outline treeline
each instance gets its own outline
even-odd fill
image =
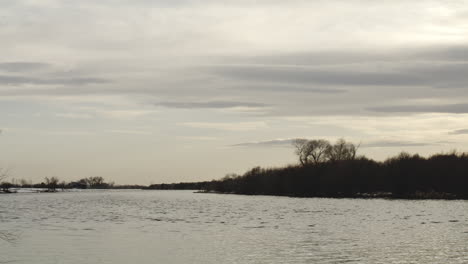
[[[90,177],[66,183],[55,177],[45,178],[43,182],[36,184],[23,180],[5,181],[6,173],[0,173],[0,192],[9,192],[11,188],[42,188],[52,192],[59,188],[66,189],[76,188],[111,189],[194,190],[208,192],[259,195],[276,195],[302,197],[347,197],[351,198],[362,197],[376,197],[426,199],[468,199],[468,153],[459,153],[455,152],[436,154],[426,158],[417,154],[413,155],[403,152],[384,161],[377,161],[356,154],[360,146],[341,139],[333,144],[326,140],[321,139],[315,140],[297,139],[293,143],[299,161],[299,165],[293,165],[281,168],[265,168],[255,167],[242,175],[230,174],[219,180],[199,182],[187,182],[168,184],[154,184],[149,186],[133,185],[121,185],[117,186],[112,183],[108,183],[101,177]]]
[[[203,187],[203,191],[212,192],[257,195],[278,195],[304,197],[372,197],[419,198],[468,199],[468,153],[460,153],[436,154],[427,158],[414,154],[402,153],[396,156],[380,162],[361,156],[356,156],[358,146],[340,139],[336,144],[331,144],[325,140],[296,140],[294,143],[300,164],[281,168],[271,168],[267,169],[258,167],[252,169],[241,175],[229,175],[220,180],[210,182]]]
[[[17,180],[13,178],[8,182],[5,175],[0,183],[0,192],[12,192],[11,189],[16,188],[29,188],[46,189],[51,192],[55,191],[58,189],[117,189],[129,188],[140,189],[144,186],[132,185],[120,185],[116,186],[113,182],[106,182],[104,178],[99,176],[85,178],[75,181],[68,182],[62,181],[56,177],[46,177],[42,182],[38,183],[33,183],[24,179]]]
[[[203,190],[207,189],[211,182],[206,181],[204,182],[186,182],[167,184],[153,184],[147,187],[146,187],[142,189],[153,190]]]

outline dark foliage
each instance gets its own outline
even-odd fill
[[[147,187],[146,187],[142,189],[153,190],[201,190],[206,188],[210,182],[186,182],[182,183],[162,184],[153,184]]]
[[[114,182],[105,182],[104,177],[90,177],[81,179],[77,181],[67,182],[61,181],[56,177],[46,177],[43,182],[39,183],[33,183],[29,181],[23,179],[19,180],[12,179],[12,182],[0,182],[0,192],[6,193],[10,191],[11,188],[31,188],[48,189],[44,191],[50,192],[54,192],[58,189],[89,189],[87,188],[96,189],[141,189],[145,187],[140,185],[122,185],[114,186]]]
[[[383,162],[378,162],[362,157],[346,160],[328,161],[320,163],[311,163],[299,166],[289,166],[284,168],[268,169],[257,167],[250,170],[241,176],[227,177],[204,185],[203,190],[209,192],[213,192],[258,195],[278,195],[304,197],[382,197],[405,198],[421,198],[468,199],[468,154],[463,153],[439,154],[427,158],[403,153]]]

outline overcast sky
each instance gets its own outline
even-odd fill
[[[0,167],[9,167],[11,177],[40,181],[47,176],[56,176],[66,181],[91,176],[100,176],[120,184],[137,183],[142,184],[217,179],[230,172],[241,173],[254,166],[280,166],[297,162],[289,141],[294,138],[325,138],[333,141],[341,137],[362,144],[360,152],[376,159],[383,159],[404,150],[425,155],[436,152],[468,149],[468,1],[398,1],[349,0],[345,1],[213,0],[0,0],[0,154]]]

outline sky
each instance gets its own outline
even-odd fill
[[[120,184],[146,184],[219,179],[228,173],[242,173],[255,166],[274,167],[298,163],[290,142],[295,138],[322,138],[334,141],[341,138],[360,144],[359,153],[380,160],[403,151],[425,155],[442,151],[468,151],[468,1],[292,0],[288,1],[268,0],[100,0],[0,0],[0,167],[9,169],[11,178],[24,178],[38,183],[45,177],[55,176],[66,181],[98,175]]]

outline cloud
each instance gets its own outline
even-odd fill
[[[420,147],[433,145],[435,144],[429,143],[416,142],[408,141],[386,140],[379,140],[377,141],[373,141],[361,144],[360,147],[364,148],[387,147]],[[278,139],[262,141],[247,142],[243,143],[236,144],[230,146],[249,147],[290,147],[296,138],[292,138],[288,139]]]
[[[422,59],[436,61],[445,61],[460,62],[464,62],[468,61],[468,45],[452,45],[448,46],[442,46],[422,49],[422,51],[417,52],[412,56],[418,59]]]
[[[327,50],[318,52],[311,51],[293,52],[287,52],[263,55],[249,56],[236,56],[226,57],[224,61],[239,65],[255,65],[260,66],[264,65],[287,66],[324,66],[329,67],[344,65],[355,66],[372,63],[378,63],[382,65],[395,62],[442,62],[463,63],[468,61],[468,45],[452,45],[434,44],[434,45],[415,47],[407,47],[403,49],[396,48],[383,50],[373,49],[375,50],[343,49],[328,51]]]
[[[467,110],[463,105],[431,106],[405,106],[410,101],[425,101],[461,103],[468,97],[468,45],[445,45],[441,44],[399,49],[365,51],[360,49],[353,50],[344,48],[336,51],[314,52],[278,53],[270,55],[226,57],[215,67],[209,68],[210,73],[222,79],[226,84],[235,84],[236,89],[258,94],[270,93],[265,96],[274,107],[268,110],[268,115],[275,116],[284,114],[291,115],[301,112],[306,115],[348,114],[355,115],[382,113],[406,113],[419,112],[463,113]],[[275,95],[271,92],[282,92],[288,95],[283,101],[275,101]],[[400,108],[391,106],[381,107],[390,102],[404,106]]]
[[[211,129],[220,130],[233,131],[237,131],[241,132],[245,131],[249,131],[268,128],[268,124],[266,122],[262,121],[259,121],[255,122],[234,122],[230,123],[222,122],[189,122],[181,123],[180,125],[186,126],[194,128]]]
[[[468,134],[468,129],[459,129],[457,130],[455,130],[448,133],[451,135],[457,135]]]
[[[148,131],[138,130],[129,130],[123,129],[125,130],[119,129],[121,130],[108,130],[105,132],[117,134],[135,135],[150,135],[152,134]]]
[[[372,148],[391,147],[421,147],[435,145],[431,143],[416,142],[408,141],[387,140],[380,140],[378,141],[373,141],[361,144],[361,147],[366,148]]]
[[[59,78],[43,78],[29,77],[6,75],[0,75],[0,84],[9,85],[22,85],[26,84],[45,85],[82,85],[95,84],[106,83],[110,81],[105,79],[100,78],[88,77],[81,77]]]
[[[57,117],[71,119],[88,119],[92,118],[92,116],[88,114],[78,113],[56,113],[55,116]]]
[[[115,119],[132,120],[156,113],[158,112],[154,110],[147,110],[137,109],[135,110],[129,109],[125,110],[96,110],[96,114],[106,118]]]
[[[290,147],[295,139],[273,139],[275,140],[258,141],[252,142],[248,142],[231,145],[231,146],[236,147]]]
[[[51,131],[53,130],[41,130],[40,133],[42,133],[50,135],[54,135],[73,136],[87,136],[96,134],[96,132],[95,131],[85,130],[57,130]]]
[[[468,113],[468,104],[448,104],[444,105],[402,105],[388,106],[372,107],[368,107],[367,110],[375,112],[388,113],[444,113],[461,114]]]
[[[242,85],[235,88],[234,89],[251,91],[270,92],[300,93],[306,93],[329,94],[335,94],[346,93],[348,90],[343,89],[328,87],[316,88],[318,87],[312,87],[309,85],[297,85],[287,84],[279,85],[275,83],[269,84],[256,84]]]
[[[246,81],[270,82],[283,83],[315,84],[330,85],[357,86],[361,85],[368,86],[390,86],[421,85],[427,82],[423,77],[400,72],[395,73],[390,71],[386,72],[383,71],[379,72],[368,71],[357,72],[350,68],[349,70],[327,70],[298,66],[293,67],[277,66],[221,66],[212,70],[216,73],[225,77]]]
[[[3,62],[5,63],[0,63],[0,71],[15,72],[26,72],[40,69],[49,67],[50,65],[46,63],[34,62]]]
[[[228,79],[247,82],[262,83],[281,83],[305,85],[323,85],[347,87],[371,86],[387,86],[396,87],[421,86],[437,88],[466,88],[468,85],[468,77],[465,72],[468,72],[468,63],[440,61],[430,61],[408,60],[404,63],[396,61],[390,61],[383,63],[378,61],[368,61],[363,56],[363,61],[357,64],[344,64],[337,67],[330,67],[315,65],[313,67],[309,65],[247,65],[219,66],[210,70],[215,74]]]
[[[205,102],[160,102],[155,105],[163,106],[169,108],[191,109],[206,108],[233,108],[242,107],[253,108],[266,107],[266,104],[249,102],[222,101],[209,101]]]

